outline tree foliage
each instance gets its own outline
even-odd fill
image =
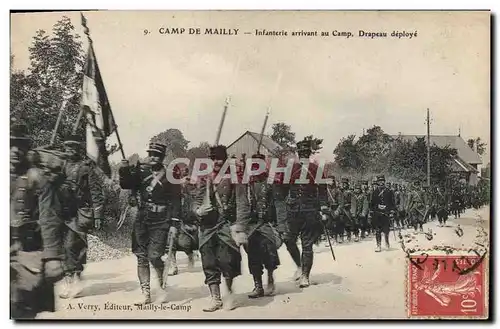
[[[468,138],[467,143],[472,150],[477,151],[478,155],[482,155],[485,153],[486,149],[486,143],[482,142],[481,138],[479,137],[475,138],[477,139],[469,139]],[[476,149],[477,146],[477,150]]]
[[[83,76],[84,54],[79,36],[74,33],[74,27],[68,17],[64,17],[56,22],[50,34],[43,30],[37,31],[29,48],[30,67],[25,71],[19,71],[11,70],[11,99],[10,114],[12,119],[26,122],[33,137],[35,147],[49,143],[64,97],[67,101],[57,135],[56,144],[60,143],[65,136],[70,134],[79,112],[80,106],[81,89]],[[83,124],[77,132],[83,134]]]
[[[210,144],[207,142],[201,142],[199,145],[188,149],[187,154],[187,158],[191,159],[190,160],[190,163],[193,164],[195,159],[198,158],[206,158],[209,156],[210,148]]]
[[[172,128],[160,133],[151,138],[150,142],[157,142],[166,145],[166,151],[165,162],[168,163],[172,161],[173,159],[181,157],[186,157],[187,153],[187,149],[189,141],[185,139],[183,133],[179,129]]]
[[[272,130],[271,139],[285,149],[289,150],[293,149],[296,142],[296,137],[295,133],[291,131],[291,126],[286,124],[282,121],[272,125]]]
[[[302,141],[306,141],[311,143],[312,150],[312,154],[315,154],[319,152],[322,148],[321,144],[323,143],[323,139],[314,138],[313,135],[309,135],[305,137],[304,138]]]
[[[375,125],[356,141],[354,135],[350,135],[340,141],[334,151],[336,165],[344,172],[348,174],[364,175],[382,173],[395,178],[411,181],[417,179],[425,182],[427,171],[427,147],[425,138],[418,138],[413,141],[399,137],[394,139],[388,135],[379,127]],[[442,185],[450,177],[452,161],[457,156],[457,150],[447,147],[442,148],[432,144],[430,149],[431,161],[431,182]]]

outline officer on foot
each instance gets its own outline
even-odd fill
[[[371,199],[370,210],[372,213],[372,226],[374,227],[376,236],[376,252],[381,252],[381,239],[382,241],[381,233],[383,232],[387,249],[390,248],[389,240],[390,222],[390,215],[395,213],[394,196],[391,190],[387,189],[385,182],[385,176],[381,175],[377,176],[378,187],[374,191]]]
[[[161,288],[163,287],[163,280],[165,268],[162,258],[166,249],[169,231],[173,221],[180,218],[181,188],[179,184],[174,184],[168,180],[163,162],[167,147],[161,143],[151,142],[148,149],[148,163],[131,167],[126,160],[122,160],[122,165],[119,170],[120,186],[124,189],[131,189],[134,195],[130,200],[132,205],[138,205],[139,215],[134,224],[132,235],[132,252],[137,256],[137,271],[142,293],[142,299],[135,304],[146,304],[151,303],[150,286],[150,262],[155,271]],[[167,297],[165,289],[160,295],[159,302],[165,302]]]

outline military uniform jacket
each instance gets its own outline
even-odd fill
[[[305,184],[294,184],[300,177],[302,165],[297,162],[293,167],[290,184],[286,184],[284,185],[287,189],[286,203],[288,212],[296,213],[299,212],[318,212],[322,206],[328,206],[328,200],[326,188],[326,184],[317,184],[315,181],[316,177],[317,167],[314,163],[309,163],[309,171],[307,177],[309,183]]]
[[[83,227],[92,227],[94,218],[102,218],[103,212],[104,198],[103,187],[95,163],[89,159],[79,161],[66,161],[64,168],[65,181],[60,191],[62,200],[63,212],[67,225],[74,230],[84,232]],[[79,223],[75,223],[75,218],[78,218]]]
[[[168,221],[172,218],[181,219],[181,185],[169,182],[166,175],[166,169],[163,165],[159,171],[153,171],[149,165],[141,165],[135,183],[139,201],[139,212],[140,220],[144,220],[151,224]]]
[[[436,194],[436,207],[438,210],[442,209],[446,209],[448,208],[449,200],[449,196],[447,192],[439,191],[437,191]]]
[[[338,207],[336,211],[336,216],[347,216],[349,219],[351,216],[351,209],[352,195],[351,191],[347,190],[340,190],[338,194]]]
[[[11,195],[10,199],[11,221],[11,236],[15,239],[22,240],[22,236],[16,236],[24,231],[20,230],[23,225],[36,223],[40,230],[43,245],[39,247],[42,254],[42,259],[63,259],[64,255],[62,247],[62,233],[63,221],[61,215],[61,206],[57,192],[59,182],[51,183],[47,182],[40,169],[34,168],[30,168],[24,175],[16,176],[11,176]],[[20,250],[16,251],[23,251],[22,246],[19,246]],[[22,257],[17,261],[22,262]]]
[[[376,189],[372,192],[372,196],[370,206],[371,211],[380,213],[387,214],[392,210],[395,210],[394,195],[392,191],[384,187],[384,188],[380,189]]]
[[[366,196],[362,192],[358,194],[353,194],[351,197],[351,216],[354,218],[362,217],[366,217],[368,215],[369,207],[368,200]]]
[[[416,212],[418,213],[422,216],[424,216],[426,209],[426,198],[423,192],[424,191],[411,190],[408,195],[407,206],[407,212],[411,213],[412,212]]]
[[[206,202],[210,202],[214,210],[203,216],[198,216],[200,233],[199,236],[199,244],[200,248],[215,235],[229,246],[238,251],[239,248],[231,236],[231,226],[237,224],[236,207],[236,194],[235,186],[229,178],[224,178],[216,185],[211,182],[207,183],[207,179],[202,180],[199,184],[192,210],[195,214],[198,208]]]
[[[279,206],[277,210],[275,204],[281,201],[275,198],[276,192],[273,184],[268,184],[265,178],[248,184],[238,184],[236,187],[236,196],[237,216],[238,222],[245,226],[249,237],[257,231],[273,243],[278,244],[279,242],[275,240],[275,235],[273,230],[273,226],[278,226],[278,218],[282,221],[286,220],[286,215],[277,217],[277,212],[283,211]],[[282,222],[279,226],[283,227],[287,224]]]
[[[396,206],[397,210],[400,211],[404,211],[405,209],[406,195],[403,191],[399,190],[395,192]]]

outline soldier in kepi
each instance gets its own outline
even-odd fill
[[[284,207],[284,201],[275,196],[278,192],[276,185],[267,183],[268,176],[266,171],[258,175],[250,177],[249,184],[238,184],[236,188],[236,194],[237,216],[240,222],[244,221],[247,228],[248,243],[245,247],[248,257],[249,270],[253,277],[254,283],[254,290],[247,296],[250,298],[257,298],[267,295],[271,295],[275,293],[274,272],[280,263],[278,255],[278,248],[281,243],[279,236],[276,235],[277,231],[274,228],[277,218],[286,219],[286,213],[282,216],[277,216],[276,211],[287,211],[282,207],[275,207],[275,203],[282,202]],[[264,292],[262,277],[264,267],[267,271],[267,288]],[[265,160],[264,156],[260,154],[255,154],[251,158]],[[256,163],[254,167],[259,166]]]
[[[205,277],[205,283],[209,288],[211,296],[211,303],[202,311],[209,312],[214,312],[224,307],[230,311],[235,307],[232,294],[233,290],[233,280],[241,274],[241,261],[240,246],[247,243],[244,224],[240,223],[236,215],[236,198],[235,187],[230,178],[223,178],[223,173],[219,174],[228,157],[226,147],[221,144],[210,148],[210,158],[214,161],[213,171],[206,176],[200,183],[193,206],[193,210],[199,218],[200,239],[199,241],[202,266]],[[222,275],[229,295],[223,303],[220,289]]]
[[[55,312],[54,283],[61,279],[63,275],[62,262],[64,258],[62,242],[62,234],[63,223],[60,213],[60,206],[56,192],[61,181],[63,161],[57,155],[49,153],[40,158],[36,157],[39,162],[40,168],[34,168],[29,162],[27,157],[31,142],[28,136],[26,126],[21,124],[14,124],[11,131],[10,160],[10,174],[11,178],[10,201],[10,282],[11,319],[34,319],[38,313],[46,311]]]
[[[127,160],[122,160],[122,165],[119,170],[120,186],[124,189],[132,189],[132,196],[129,201],[132,206],[138,205],[138,218],[134,223],[132,235],[132,252],[137,256],[137,271],[142,293],[142,297],[135,305],[147,304],[151,303],[150,284],[150,262],[156,273],[160,288],[162,288],[165,268],[162,258],[166,249],[169,230],[174,221],[180,221],[181,189],[180,185],[169,182],[163,162],[166,151],[166,146],[159,143],[151,142],[148,149],[148,163],[130,166]],[[166,302],[167,295],[164,289],[159,295],[158,302]]]
[[[97,166],[93,161],[84,157],[83,141],[76,135],[71,135],[64,141],[64,149],[66,157],[64,168],[65,180],[61,188],[61,194],[63,210],[63,217],[65,222],[64,243],[66,255],[65,260],[65,275],[64,288],[60,295],[61,299],[75,297],[84,289],[80,278],[86,264],[87,242],[87,233],[94,228],[99,229],[103,215],[103,204],[104,200],[102,183],[97,171]]]
[[[310,274],[313,264],[313,246],[321,236],[323,232],[323,227],[320,221],[322,217],[326,219],[327,215],[330,211],[327,198],[326,184],[317,184],[316,179],[317,165],[310,162],[307,172],[308,183],[304,184],[297,182],[303,169],[301,163],[294,163],[290,184],[288,186],[287,199],[288,217],[287,221],[288,225],[288,229],[284,236],[284,242],[293,260],[298,268],[295,274],[295,279],[299,281],[299,287],[304,288],[310,286]],[[310,141],[305,140],[297,143],[297,151],[299,158],[308,160],[312,153],[312,146]],[[302,255],[301,255],[297,245],[297,239],[299,235],[301,239]],[[324,216],[320,216],[322,212]]]
[[[395,211],[394,196],[392,191],[388,189],[385,183],[385,176],[380,174],[377,178],[378,186],[373,192],[370,204],[370,209],[372,221],[372,225],[375,230],[376,242],[377,245],[376,252],[381,252],[382,231],[384,233],[385,243],[388,250],[390,247],[389,241],[390,221],[390,217]]]
[[[351,241],[352,227],[351,208],[351,204],[352,194],[349,187],[349,180],[347,177],[343,177],[341,187],[338,195],[339,199],[338,202],[337,215],[339,219],[339,223],[340,227],[339,229],[340,239],[341,244],[344,240],[344,231],[349,242]]]

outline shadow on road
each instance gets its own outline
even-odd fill
[[[169,286],[167,291],[168,297],[168,302],[177,302],[187,300],[189,299],[194,300],[208,297],[210,295],[207,285],[203,285],[198,287],[191,287],[187,288],[185,287]],[[157,293],[158,289],[154,289],[151,294],[155,295]]]
[[[133,291],[139,288],[139,281],[127,281],[125,282],[98,283],[90,284],[84,288],[82,292],[80,293],[80,297],[74,297],[76,298],[80,298],[84,297],[93,296],[106,295],[115,292],[120,292],[124,291],[128,292]]]

